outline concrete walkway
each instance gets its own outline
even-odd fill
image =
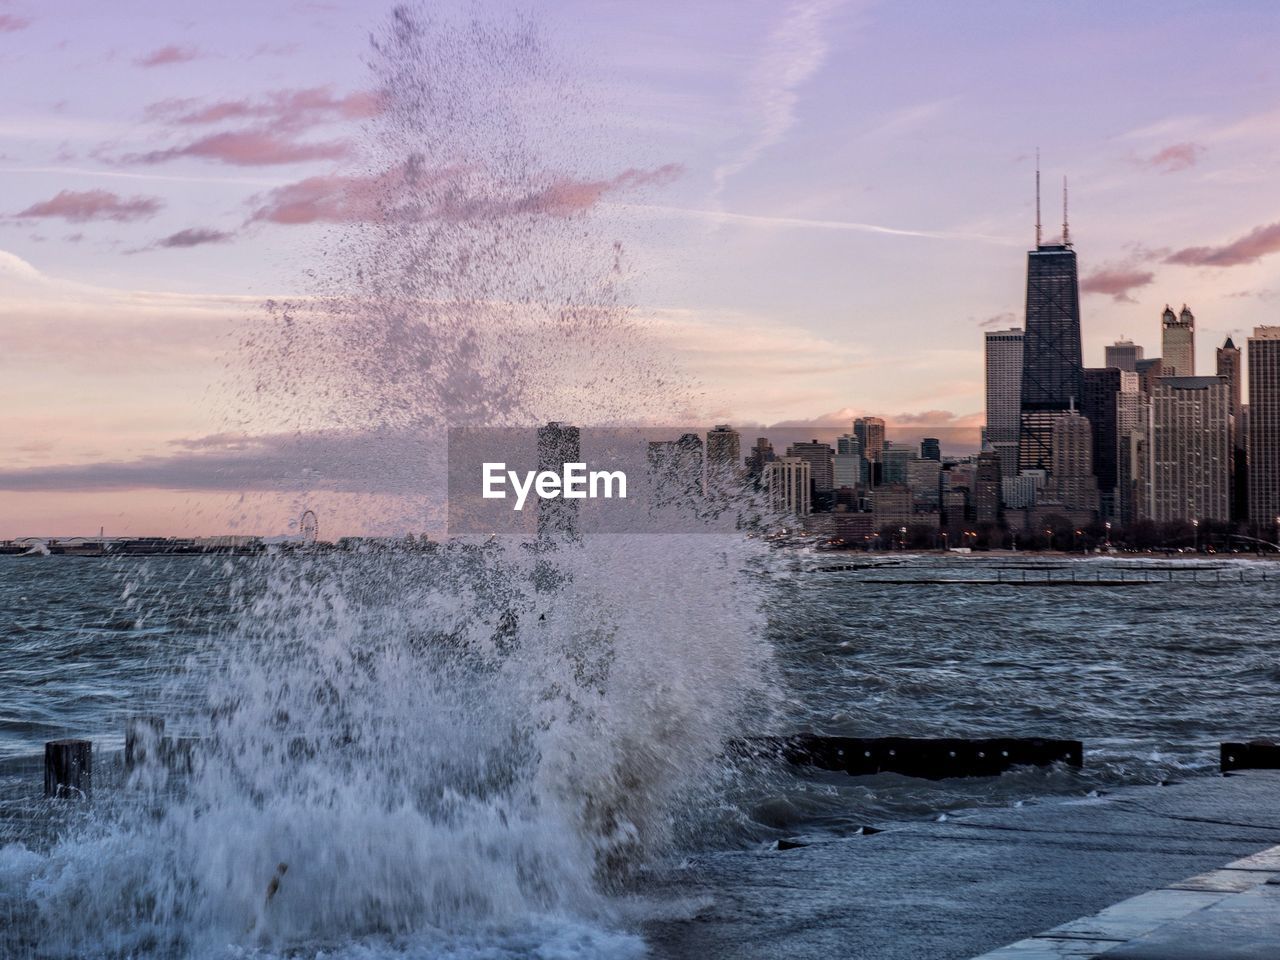
[[[976,960],[1056,960],[1105,956],[1110,960],[1276,960],[1280,953],[1280,845],[1212,870],[1126,900],[1094,914],[983,955]]]
[[[964,960],[991,950],[1001,960],[1098,956],[1119,960],[1227,960],[1231,958],[1280,958],[1275,936],[1280,925],[1280,887],[1265,883],[1280,871],[1276,850],[1249,857],[1280,842],[1280,772],[1261,771],[1193,779],[1180,784],[1119,789],[1107,795],[970,811],[940,821],[881,823],[882,833],[838,839],[809,838],[809,845],[789,850],[757,849],[705,855],[669,880],[673,888],[707,897],[691,920],[656,924],[647,931],[655,957],[685,960],[773,960],[788,958],[879,960]]]

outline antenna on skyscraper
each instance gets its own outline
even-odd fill
[[[1064,174],[1063,181],[1063,223],[1062,242],[1064,246],[1070,246],[1068,219],[1068,197],[1067,178]]]
[[[1036,185],[1035,189],[1036,195],[1036,235],[1035,237],[1037,249],[1041,244],[1042,239],[1041,216],[1040,193],[1040,158],[1039,149],[1037,146],[1036,153],[1036,166],[1035,181]]]

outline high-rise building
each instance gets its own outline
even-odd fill
[[[787,448],[787,457],[798,457],[808,462],[810,466],[814,494],[829,494],[834,488],[834,452],[831,446],[814,439],[808,442],[798,442]]]
[[[740,435],[727,424],[719,424],[706,434],[706,480],[708,492],[729,490],[738,482],[741,475],[740,460]]]
[[[915,452],[912,447],[886,440],[882,455],[882,470],[881,477],[879,482],[889,484],[905,484],[907,480],[907,465],[911,459],[915,459]]]
[[[1098,483],[1094,474],[1092,430],[1089,419],[1073,411],[1057,415],[1053,423],[1052,444],[1053,458],[1049,468],[1050,479],[1046,489],[1046,500],[1061,504],[1065,511],[1088,513],[1096,512],[1099,506]]]
[[[864,458],[871,464],[877,464],[881,462],[885,438],[885,421],[877,417],[864,417],[853,420],[853,434],[860,444]]]
[[[1249,519],[1269,533],[1280,533],[1280,479],[1280,326],[1259,326],[1247,341],[1247,359],[1249,379],[1249,398],[1247,421],[1249,451],[1248,470]]]
[[[1242,385],[1241,350],[1235,346],[1232,338],[1228,335],[1222,347],[1216,350],[1216,375],[1227,379],[1230,398],[1230,414],[1234,420],[1239,420],[1242,404]]]
[[[843,488],[855,489],[865,484],[866,462],[862,455],[861,445],[854,436],[847,434],[837,438],[835,455],[833,459],[833,485],[836,490]]]
[[[1153,394],[1156,381],[1164,374],[1162,358],[1157,357],[1138,360],[1135,365],[1135,369],[1140,379],[1140,386],[1143,393],[1149,397]]]
[[[1128,372],[1136,372],[1138,361],[1143,359],[1143,347],[1127,339],[1120,339],[1113,344],[1105,346],[1105,366]]]
[[[580,461],[581,432],[579,427],[559,421],[552,421],[537,429],[538,466],[540,471],[562,472],[566,463]],[[560,497],[548,498],[539,498],[537,504],[537,530],[540,540],[552,537],[576,537],[578,530],[578,501]]]
[[[1039,208],[1039,174],[1037,170],[1037,202],[1036,248],[1028,253],[1023,360],[1020,395],[1019,469],[1050,469],[1054,458],[1052,445],[1055,419],[1078,403],[1081,396],[1082,358],[1077,259],[1071,245],[1066,217],[1065,188],[1063,234],[1060,243],[1042,244]]]
[[[1163,377],[1158,380],[1152,400],[1152,436],[1150,446],[1150,515],[1156,521],[1227,520],[1230,515],[1230,473],[1229,388],[1225,378],[1214,377]]]
[[[872,494],[872,504],[875,528],[878,530],[888,526],[896,527],[909,525],[914,522],[914,514],[912,494],[905,484],[891,484],[885,483],[877,487]]]
[[[1115,515],[1124,526],[1139,518],[1140,495],[1145,477],[1144,462],[1146,447],[1147,426],[1149,419],[1149,401],[1141,389],[1140,374],[1121,371],[1120,389],[1116,396],[1116,434],[1117,438]]]
[[[912,495],[914,507],[918,512],[931,512],[937,510],[940,502],[940,484],[941,464],[939,460],[919,458],[910,460],[907,464],[906,477],[906,484]]]
[[[649,441],[647,452],[647,464],[654,505],[662,507],[677,505],[685,507],[698,501],[702,497],[705,460],[703,439],[696,434],[686,433],[672,441]]]
[[[736,468],[739,462],[740,450],[740,435],[727,424],[719,424],[706,434],[706,458],[709,469],[712,465],[727,465]]]
[[[808,461],[799,457],[786,456],[772,460],[765,465],[763,476],[771,510],[776,513],[808,516],[811,511],[811,467]]]
[[[1244,519],[1247,513],[1247,452],[1243,434],[1242,373],[1242,357],[1240,349],[1235,346],[1232,338],[1228,336],[1223,345],[1216,350],[1216,374],[1227,379],[1230,402],[1230,424],[1232,457],[1231,470],[1231,519],[1238,521]]]
[[[995,451],[979,453],[976,473],[972,491],[974,518],[977,523],[997,523],[1000,518],[1001,495],[1002,489],[1001,460]]]
[[[921,440],[920,449],[920,458],[930,460],[941,462],[941,451],[939,439],[926,437]]]
[[[1087,368],[1082,372],[1083,390],[1081,412],[1088,420],[1091,426],[1093,471],[1097,479],[1100,512],[1105,519],[1111,519],[1116,511],[1117,461],[1119,437],[1117,424],[1118,398],[1125,372],[1118,368]]]
[[[1180,313],[1176,315],[1167,304],[1162,316],[1162,357],[1163,377],[1190,377],[1195,375],[1194,329],[1194,317],[1188,307],[1184,304]]]
[[[1005,475],[1015,475],[1017,471],[1017,459],[1024,339],[1022,329],[1013,328],[985,332],[986,415],[985,440],[1001,457]]]
[[[775,453],[771,443],[767,438],[759,437],[754,445],[746,462],[749,476],[762,478],[765,465],[775,459]]]

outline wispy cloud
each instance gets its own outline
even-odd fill
[[[327,175],[312,177],[276,189],[259,198],[249,220],[294,225],[322,222],[374,222],[426,218],[465,222],[537,214],[564,217],[587,211],[609,193],[666,184],[680,175],[682,168],[677,164],[667,164],[651,169],[631,168],[607,179],[583,180],[566,177],[551,177],[542,185],[519,191],[469,197],[464,190],[431,191],[432,184],[455,181],[459,172],[450,170],[428,174],[397,167],[372,176]],[[419,188],[425,188],[428,204],[424,209]]]
[[[1182,142],[1165,147],[1150,157],[1140,158],[1139,163],[1144,166],[1159,170],[1164,173],[1172,173],[1181,171],[1194,166],[1205,149],[1202,145],[1192,142]]]
[[[50,199],[33,204],[15,215],[20,218],[61,218],[71,222],[84,222],[98,220],[125,222],[150,218],[163,207],[163,202],[157,197],[135,196],[126,198],[112,192],[103,190],[75,191],[65,189]]]
[[[1224,267],[1251,264],[1270,254],[1280,251],[1280,222],[1258,227],[1242,237],[1222,245],[1190,247],[1179,250],[1169,255],[1163,262],[1176,265]]]
[[[614,204],[615,208],[640,214],[667,216],[703,220],[721,224],[738,224],[764,228],[809,229],[841,231],[943,240],[978,241],[1002,245],[1016,245],[1020,242],[1014,238],[958,231],[936,231],[897,227],[861,222],[738,213],[721,210],[694,209],[647,204],[643,205]]]
[[[171,44],[161,47],[135,59],[135,64],[141,67],[149,68],[186,62],[199,58],[200,54],[196,49]]]
[[[800,89],[823,65],[829,49],[823,30],[827,21],[844,0],[795,0],[787,9],[781,21],[768,38],[763,54],[752,70],[746,91],[755,126],[750,138],[734,157],[718,166],[713,173],[715,196],[719,196],[729,179],[751,166],[767,149],[782,141],[795,122],[795,111]]]
[[[272,91],[257,99],[244,98],[203,103],[189,99],[171,99],[152,104],[147,110],[148,118],[165,123],[184,126],[213,124],[230,120],[248,120],[267,121],[274,128],[297,130],[327,122],[364,119],[376,115],[382,108],[382,99],[373,91],[360,91],[336,97],[328,86],[310,88]]]
[[[156,241],[152,246],[156,248],[187,248],[209,244],[228,242],[233,237],[232,233],[206,228],[189,228],[177,232]]]
[[[31,19],[13,14],[8,14],[0,13],[0,32],[14,32],[22,30],[31,25]]]
[[[1131,292],[1154,283],[1154,272],[1125,264],[1105,266],[1086,275],[1080,282],[1080,292],[1108,295],[1117,302],[1133,303],[1137,301],[1131,296]]]
[[[265,166],[291,164],[319,160],[337,160],[345,158],[350,152],[350,144],[346,141],[303,142],[265,129],[255,130],[231,131],[208,135],[182,146],[129,155],[122,158],[123,162],[154,164],[184,157],[196,157],[238,166]]]

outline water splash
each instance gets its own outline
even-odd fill
[[[547,552],[514,541],[268,557],[235,587],[235,621],[171,688],[166,707],[202,736],[189,774],[147,764],[38,855],[23,846],[0,852],[0,907],[10,919],[0,944],[18,956],[638,956],[645,948],[629,922],[636,908],[629,884],[712,799],[725,742],[768,712],[770,698],[759,604],[760,548],[745,538],[696,535],[593,537]],[[373,44],[371,63],[383,109],[367,133],[365,169],[266,202],[311,204],[306,215],[335,224],[311,300],[272,306],[247,343],[238,424],[293,432],[300,450],[341,439],[350,457],[323,479],[344,489],[389,494],[420,523],[443,504],[443,470],[427,456],[420,472],[397,470],[408,449],[443,450],[442,430],[455,425],[531,425],[553,417],[590,425],[664,420],[694,396],[624,305],[625,256],[593,209],[606,192],[663,180],[666,168],[582,172],[561,139],[578,96],[529,21],[443,23],[414,8],[398,8]]]

